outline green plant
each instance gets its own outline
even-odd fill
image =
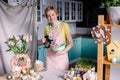
[[[19,54],[24,53],[24,54],[28,53],[29,49],[27,49],[27,46],[30,41],[32,41],[32,36],[27,33],[26,34],[18,35],[19,36],[14,35],[9,38],[8,39],[5,43],[7,44],[8,48],[9,49],[5,51],[11,51],[15,53],[13,54]]]
[[[91,61],[87,59],[81,59],[76,62],[76,66],[86,68],[92,68],[94,65],[95,64]]]
[[[105,0],[103,3],[105,7],[116,6],[120,6],[120,0]]]

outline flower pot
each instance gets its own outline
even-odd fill
[[[110,18],[110,23],[113,24],[120,24],[120,7],[118,6],[116,7],[109,7],[107,8],[107,12]]]

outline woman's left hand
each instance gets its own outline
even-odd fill
[[[62,55],[66,52],[64,51],[56,51],[56,54],[58,55]]]

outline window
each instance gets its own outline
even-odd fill
[[[42,17],[42,0],[37,0],[37,21],[39,24],[42,20],[41,21]]]
[[[58,20],[68,21],[69,22],[73,22],[77,21],[82,22],[83,20],[83,16],[82,18],[83,14],[83,3],[80,1],[73,1],[63,0],[65,1],[61,0],[57,0],[57,4],[58,14]]]

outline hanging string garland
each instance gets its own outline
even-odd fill
[[[33,2],[33,3],[29,5],[27,3],[24,5],[20,5],[23,7],[29,7],[27,8],[37,6],[37,2]]]
[[[25,5],[21,5],[22,8],[26,7],[30,8],[28,7],[33,7],[37,6],[37,2],[33,2],[32,4],[28,4],[26,3]],[[11,7],[10,5],[7,5],[6,8],[7,11],[10,11]]]
[[[10,11],[10,6],[6,6],[6,10],[9,11]]]

